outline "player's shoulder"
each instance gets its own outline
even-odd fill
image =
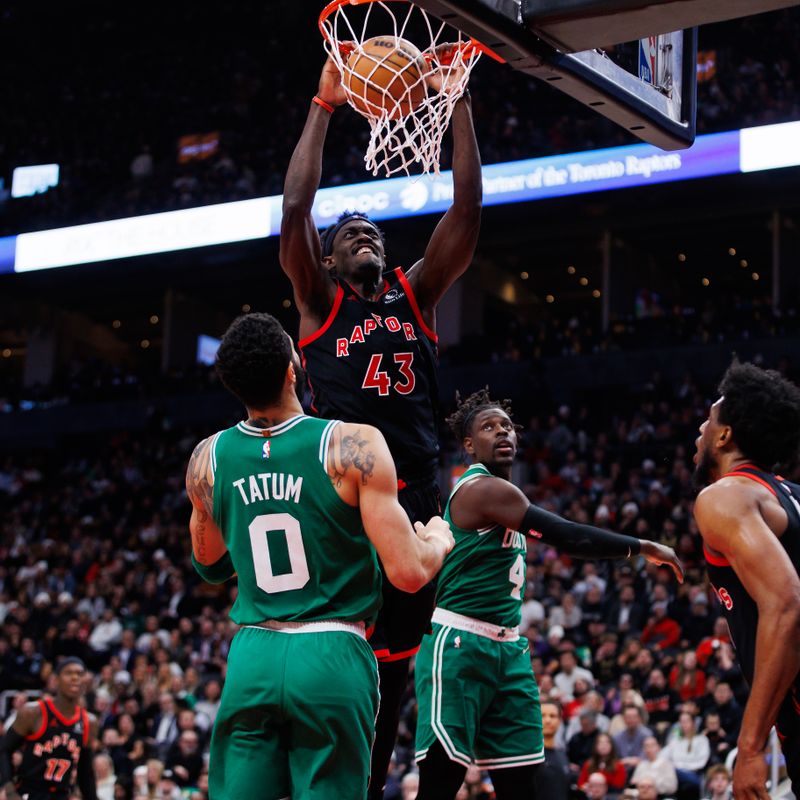
[[[498,501],[503,502],[520,494],[520,490],[513,484],[506,479],[492,475],[482,471],[476,471],[465,480],[454,494],[454,499],[459,498],[458,503],[466,502],[476,506],[491,501]]]
[[[366,443],[381,443],[385,442],[384,436],[379,429],[372,425],[361,423],[344,422],[340,421],[333,429],[333,436],[339,439],[350,438]]]
[[[769,490],[760,484],[745,478],[734,476],[727,476],[702,489],[695,501],[693,512],[696,521],[701,531],[707,533],[716,527],[723,525],[728,527],[743,520],[759,509],[761,502],[768,498],[772,499]]]
[[[43,716],[42,703],[43,705],[44,699],[30,701],[24,704],[22,708],[18,711],[14,724],[15,728],[24,735],[29,735],[35,732],[41,724]]]

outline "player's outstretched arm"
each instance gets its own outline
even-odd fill
[[[448,525],[439,517],[435,517],[426,525],[417,524],[414,529],[397,499],[397,478],[395,466],[383,436],[377,429],[367,425],[341,423],[335,427],[329,447],[328,472],[337,491],[345,502],[359,506],[366,534],[375,547],[390,582],[402,591],[416,592],[428,583],[439,571],[446,555],[452,548],[454,541]]]
[[[292,282],[296,301],[301,311],[309,310],[316,311],[318,316],[324,316],[332,303],[334,292],[333,284],[321,262],[321,246],[319,236],[311,214],[315,195],[321,179],[323,149],[331,112],[316,102],[312,102],[304,129],[290,161],[285,180],[279,257],[282,268]],[[329,57],[322,71],[317,97],[330,107],[341,105],[345,100],[338,68]]]
[[[186,473],[186,490],[192,505],[192,510],[189,524],[192,541],[192,558],[195,568],[203,579],[212,583],[221,583],[234,575],[234,571],[225,541],[213,518],[213,494],[214,476],[211,461],[211,446],[213,437],[209,437],[198,444],[192,454]]]
[[[767,772],[763,751],[770,730],[776,720],[779,708],[800,669],[800,578],[778,538],[765,522],[759,507],[760,502],[768,498],[766,490],[750,481],[734,478],[724,478],[703,490],[695,502],[694,515],[706,546],[727,558],[747,592],[757,605],[759,617],[756,638],[754,678],[743,716],[738,743],[738,754],[733,776],[733,789],[736,800],[766,799],[768,795],[765,788]]]
[[[453,169],[454,197],[452,205],[437,226],[425,251],[423,259],[412,267],[409,277],[426,321],[433,328],[435,307],[447,290],[471,263],[477,243],[480,226],[482,202],[482,178],[480,156],[473,124],[471,101],[467,92],[456,104],[451,121],[453,133]]]
[[[640,554],[650,562],[671,567],[677,579],[683,582],[683,566],[672,549],[650,541],[608,531],[589,525],[573,522],[533,505],[517,487],[502,478],[487,477],[467,483],[457,494],[451,506],[454,522],[461,527],[479,528],[497,524],[522,532],[555,547],[573,557],[587,559],[605,559],[624,558]]]

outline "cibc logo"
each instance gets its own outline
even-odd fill
[[[387,209],[390,202],[389,193],[381,191],[375,192],[363,192],[358,194],[336,193],[321,199],[317,208],[318,215],[323,218],[334,218],[344,212],[359,212],[367,214],[374,211]]]

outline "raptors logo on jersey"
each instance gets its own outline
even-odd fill
[[[382,293],[374,301],[361,297],[347,282],[339,281],[331,312],[320,329],[299,342],[313,397],[313,409],[321,416],[374,425],[382,431],[398,467],[398,475],[407,479],[433,474],[438,456],[438,433],[435,421],[438,413],[438,389],[436,377],[436,333],[424,322],[411,285],[399,267],[386,276]]]
[[[42,718],[40,728],[28,738],[18,773],[18,784],[28,792],[46,792],[48,796],[59,798],[68,796],[75,779],[75,768],[79,761],[82,749],[88,745],[90,731],[88,716],[85,709],[77,707],[72,718],[66,718],[56,708],[51,699],[39,700]]]

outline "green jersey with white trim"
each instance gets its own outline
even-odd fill
[[[498,525],[479,530],[464,530],[453,523],[450,508],[454,497],[464,484],[492,475],[484,465],[477,463],[469,467],[456,484],[448,500],[444,518],[450,525],[456,544],[447,556],[438,580],[437,606],[451,611],[504,627],[517,627],[521,619],[521,609],[526,577],[526,540],[524,535]]]
[[[211,462],[214,475],[213,515],[227,545],[238,579],[238,594],[229,616],[238,624],[254,624],[268,619],[301,622],[330,619],[372,622],[381,603],[381,580],[376,553],[364,531],[359,509],[346,504],[335,491],[326,468],[328,449],[333,429],[339,422],[299,415],[265,430],[243,422],[214,436],[211,446]]]

